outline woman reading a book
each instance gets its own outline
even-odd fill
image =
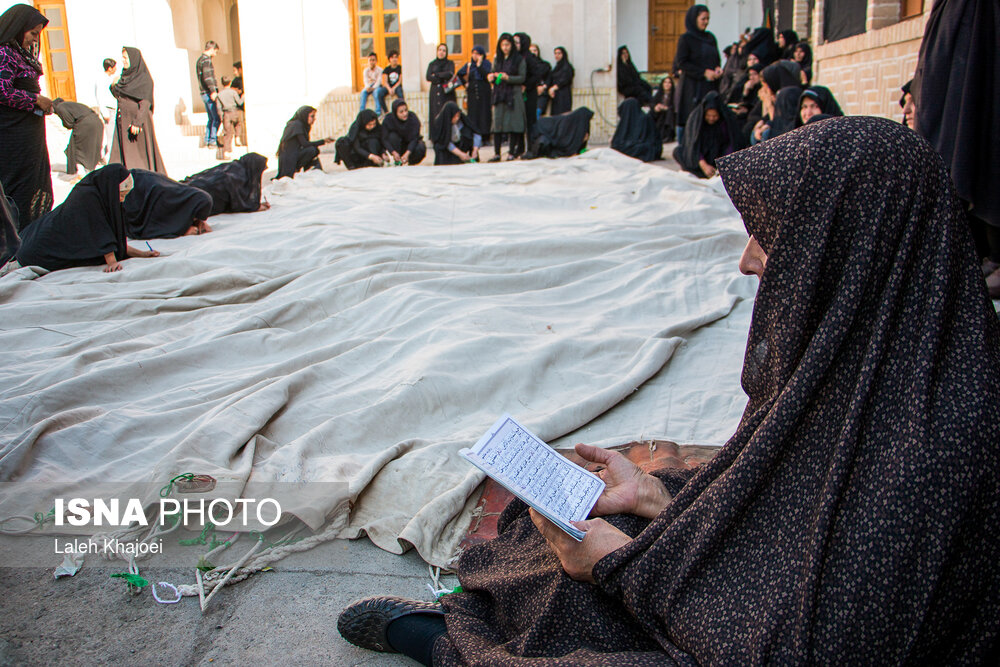
[[[644,473],[617,454],[579,446],[582,457],[606,465],[601,475],[608,486],[587,521],[576,524],[587,533],[579,543],[515,500],[500,517],[498,538],[465,550],[457,566],[463,590],[432,604],[384,597],[357,602],[342,613],[338,628],[349,641],[376,650],[403,652],[427,664],[661,665],[666,664],[982,664],[996,654],[1000,621],[1000,539],[994,527],[1000,518],[1000,323],[986,296],[963,211],[942,161],[924,140],[897,123],[873,117],[845,117],[812,124],[719,160],[719,173],[750,235],[739,269],[760,279],[742,373],[748,404],[737,431],[712,460],[695,470]]]

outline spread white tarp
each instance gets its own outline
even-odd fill
[[[0,279],[0,482],[44,482],[50,493],[44,500],[0,484],[0,518],[47,510],[54,497],[85,497],[89,483],[125,482],[143,490],[187,471],[220,479],[217,494],[243,498],[275,497],[285,512],[316,528],[333,520],[346,538],[366,533],[379,547],[399,553],[411,543],[429,563],[445,564],[466,529],[480,473],[455,453],[475,440],[505,411],[557,446],[583,440],[607,445],[642,438],[666,438],[685,443],[721,444],[734,429],[745,402],[738,379],[756,282],[735,270],[747,234],[722,188],[602,149],[572,159],[491,165],[306,174],[267,187],[271,211],[213,218],[214,234],[151,242],[163,258],[128,260],[122,273],[104,274],[98,266],[43,275],[27,267]],[[312,484],[323,493],[292,494]]]

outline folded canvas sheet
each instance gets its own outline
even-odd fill
[[[216,477],[218,497],[275,497],[288,517],[297,517],[314,529],[332,521],[343,538],[366,534],[381,548],[400,553],[411,545],[432,565],[448,562],[469,522],[481,473],[458,456],[505,410],[557,447],[583,440],[607,445],[648,438],[721,445],[734,429],[745,402],[738,379],[756,282],[735,270],[747,234],[726,195],[717,187],[601,148],[572,159],[463,167],[372,169],[327,175],[314,171],[267,187],[271,211],[213,218],[214,234],[151,242],[164,257],[128,260],[119,274],[86,267],[43,275],[27,267],[0,280],[0,483],[0,509],[0,518],[48,510],[53,497],[73,497],[100,482],[124,482],[153,503],[149,490],[186,471]],[[44,499],[22,491],[32,481],[51,491]]]

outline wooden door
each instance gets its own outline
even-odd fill
[[[654,72],[667,72],[671,70],[678,40],[685,30],[684,20],[687,11],[692,4],[694,0],[649,0],[649,49],[648,70]]]
[[[393,51],[400,51],[400,25],[398,0],[351,0],[352,32],[352,50],[354,66],[352,72],[355,90],[360,90],[363,85],[363,70],[367,65],[368,53],[375,53],[378,58],[378,66],[385,67],[388,63],[388,52]]]
[[[47,17],[49,22],[41,35],[41,44],[44,72],[48,95],[52,98],[60,97],[65,100],[76,101],[75,86],[64,0],[48,0],[43,2],[35,2],[35,7]]]

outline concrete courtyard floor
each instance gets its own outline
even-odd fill
[[[54,580],[53,571],[63,558],[55,553],[52,535],[0,537],[0,588],[3,592],[0,619],[0,665],[245,665],[250,664],[413,665],[407,658],[364,651],[342,641],[336,629],[337,615],[354,599],[383,593],[431,600],[429,569],[414,550],[400,557],[380,550],[366,539],[352,541],[334,540],[277,562],[272,571],[261,573],[218,592],[203,615],[196,597],[189,597],[176,604],[158,604],[147,590],[136,596],[128,595],[122,582],[108,575],[125,570],[123,562],[112,563],[90,554],[83,568],[73,577]],[[163,132],[159,143],[171,177],[178,179],[217,164],[212,150],[197,148],[197,140]],[[63,172],[68,133],[56,123],[49,122],[49,140],[56,204],[62,201],[75,182]],[[194,584],[193,566],[178,568],[176,558],[171,566],[140,562],[140,573],[149,581]],[[344,170],[333,162],[332,144],[321,156],[327,172]],[[678,168],[669,156],[674,144],[664,145],[665,160],[655,163],[671,169]],[[277,161],[270,150],[259,150],[270,158],[269,178],[276,171]],[[442,577],[441,585],[448,588],[457,585],[457,577]],[[484,149],[484,160],[492,154],[492,149]],[[237,158],[244,153],[240,149],[230,157]],[[238,557],[247,547],[235,548]],[[434,162],[432,152],[424,165]]]

